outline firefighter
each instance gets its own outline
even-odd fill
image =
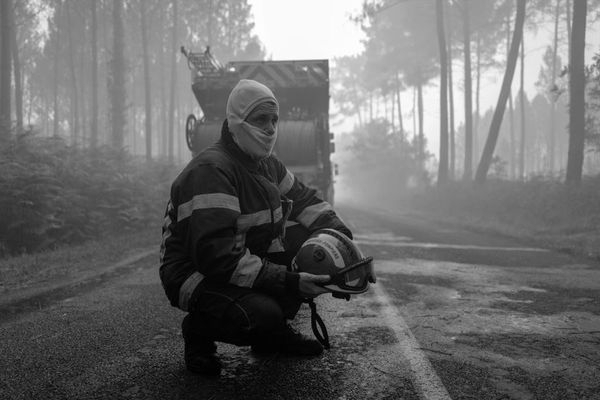
[[[352,237],[351,232],[328,203],[317,197],[315,190],[308,188],[292,174],[272,152],[277,136],[279,105],[271,90],[262,84],[252,80],[241,80],[230,93],[220,139],[189,162],[172,184],[162,233],[160,277],[169,302],[187,313],[183,320],[184,358],[187,369],[195,373],[219,375],[222,367],[216,352],[216,341],[251,347],[253,352],[263,354],[276,353],[300,356],[318,356],[324,348],[318,341],[296,332],[288,323],[296,314],[303,300],[328,292],[321,285],[328,282],[330,276],[291,271],[291,263],[298,250],[310,234],[320,229],[330,228]]]

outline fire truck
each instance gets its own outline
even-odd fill
[[[221,64],[210,52],[210,47],[203,52],[191,52],[182,47],[181,51],[185,56],[191,73],[192,91],[202,111],[201,118],[191,114],[187,117],[185,131],[187,144],[193,156],[219,139],[222,125],[225,118],[226,103],[230,92],[240,79],[251,79],[262,83],[271,89],[278,100],[280,109],[278,128],[278,137],[274,150],[275,155],[305,184],[316,189],[321,197],[333,204],[333,168],[330,156],[334,151],[333,135],[329,130],[329,67],[328,60],[250,61],[238,61]]]

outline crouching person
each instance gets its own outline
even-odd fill
[[[241,80],[232,91],[228,99],[220,140],[196,156],[173,182],[162,231],[160,278],[170,303],[188,313],[183,319],[184,357],[187,369],[195,373],[218,375],[222,367],[217,355],[216,341],[251,347],[254,352],[314,356],[321,354],[323,348],[319,342],[294,331],[286,322],[294,318],[304,298],[312,298],[328,291],[321,286],[329,280],[329,276],[292,271],[290,264],[298,249],[311,233],[324,228],[335,229],[351,237],[351,233],[331,207],[295,177],[272,153],[276,139],[279,108],[277,100],[269,88],[255,81]]]

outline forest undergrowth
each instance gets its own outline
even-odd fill
[[[163,217],[170,184],[180,168],[162,161],[150,161],[132,156],[125,150],[115,150],[108,147],[85,149],[73,147],[60,138],[41,137],[31,132],[14,136],[0,146],[0,232],[0,291],[15,290],[33,285],[75,278],[79,274],[95,270],[119,261],[142,250],[155,247],[157,264]]]
[[[148,162],[142,158],[132,156],[125,150],[116,150],[106,147],[83,149],[68,145],[63,139],[42,137],[30,132],[14,136],[0,145],[0,221],[0,258],[44,251],[79,244],[90,240],[114,236],[143,230],[149,226],[161,226],[170,184],[178,169],[161,161]]]
[[[567,186],[561,181],[539,177],[523,182],[519,182],[491,179],[482,186],[476,186],[471,183],[452,183],[442,188],[433,187],[412,196],[410,202],[412,208],[441,220],[460,225],[471,229],[496,232],[517,238],[521,238],[531,243],[569,253],[600,259],[600,180],[600,176],[584,178],[580,186],[576,187]]]

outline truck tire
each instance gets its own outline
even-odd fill
[[[189,114],[186,120],[185,131],[186,142],[189,150],[191,151],[193,150],[194,134],[197,121],[197,119],[194,114]]]

